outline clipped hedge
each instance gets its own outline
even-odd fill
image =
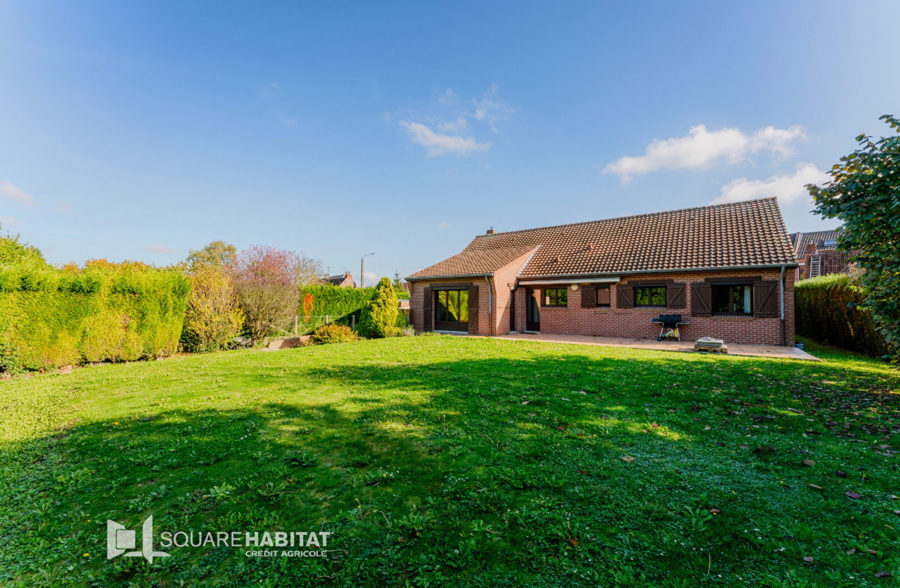
[[[37,370],[87,362],[124,361],[169,355],[176,351],[182,329],[187,298],[190,292],[190,279],[178,269],[157,269],[137,264],[111,264],[74,271],[66,271],[34,265],[0,267],[0,369],[7,371]]]
[[[886,355],[889,350],[884,337],[876,328],[869,312],[859,306],[864,302],[864,295],[856,280],[844,274],[834,274],[800,281],[795,284],[795,309],[797,334],[808,337],[820,342],[878,357]]]
[[[358,314],[368,303],[374,295],[375,289],[371,287],[363,289],[353,288],[344,288],[328,284],[329,285],[309,285],[300,287],[300,302],[298,326],[301,333],[309,333],[324,324],[327,316],[329,323],[335,323],[348,324],[351,315]]]

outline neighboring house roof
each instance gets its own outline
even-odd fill
[[[532,250],[534,254],[524,265],[519,277],[539,277],[650,272],[654,271],[796,265],[796,259],[775,197],[762,199],[517,231],[479,235],[459,254],[412,274],[411,279],[491,274]]]
[[[324,282],[332,285],[339,286],[347,285],[351,287],[355,287],[355,283],[350,272],[346,272],[345,274],[326,276],[322,278]]]
[[[817,249],[835,249],[836,247],[830,242],[836,242],[841,233],[841,228],[833,230],[812,232],[802,232],[794,233],[790,235],[794,248],[795,255],[799,258],[805,257],[808,244],[815,244]],[[829,242],[828,246],[825,242]]]

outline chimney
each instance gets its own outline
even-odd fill
[[[491,235],[496,234],[496,231],[492,225],[486,232],[487,235]]]

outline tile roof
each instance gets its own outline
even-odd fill
[[[807,245],[811,243],[816,245],[817,249],[826,249],[824,242],[828,241],[836,241],[841,233],[841,228],[833,230],[812,232],[800,232],[791,234],[790,237],[793,244],[795,255],[798,257],[805,257]],[[831,246],[826,248],[833,249],[836,247]]]
[[[492,273],[532,250],[537,249],[521,273],[521,277],[539,277],[732,267],[796,265],[796,259],[775,197],[763,199],[540,228],[483,235],[478,236],[459,254],[412,274],[409,278],[444,277]]]

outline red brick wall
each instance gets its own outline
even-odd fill
[[[436,286],[440,284],[474,284],[478,289],[478,335],[490,335],[490,326],[488,310],[488,288],[484,278],[468,278],[466,279],[450,279],[431,282],[410,282],[410,303],[412,324],[417,331],[424,331],[424,289],[428,286]],[[432,303],[432,316],[434,312],[434,307]]]
[[[410,282],[410,302],[413,327],[418,331],[422,331],[424,327],[424,287],[441,284],[460,283],[469,283],[478,287],[479,304],[478,335],[491,335],[508,334],[510,322],[510,293],[516,282],[518,273],[532,253],[529,252],[509,264],[489,277],[490,287],[484,277],[457,279],[451,279],[428,282]],[[489,306],[489,296],[492,301]]]
[[[799,260],[800,264],[797,269],[797,273],[801,279],[809,278],[810,262],[811,255],[819,256],[821,260],[820,267],[820,275],[826,275],[840,273],[844,271],[853,256],[858,255],[856,251],[851,252],[830,249],[818,250],[807,254]]]
[[[727,342],[782,345],[782,326],[779,318],[732,317],[721,316],[703,317],[691,317],[691,282],[703,282],[707,277],[760,277],[766,280],[780,280],[780,270],[746,270],[742,271],[657,274],[627,276],[621,281],[666,280],[688,283],[686,307],[682,309],[652,308],[617,308],[616,284],[611,285],[611,308],[581,308],[581,287],[576,291],[569,290],[568,306],[564,308],[540,308],[541,333],[636,338],[656,338],[660,327],[650,321],[660,314],[681,314],[690,324],[683,328],[682,339],[693,340],[705,336],[720,338]],[[519,265],[512,264],[492,278],[494,334],[506,334],[509,330],[509,310],[510,287],[514,284]],[[794,270],[787,270],[785,274],[785,344],[794,345]],[[439,283],[460,282],[479,284],[479,334],[489,334],[487,303],[487,287],[483,280],[464,279],[460,280],[446,280]],[[411,303],[413,323],[417,330],[422,330],[423,289],[427,284],[414,281],[411,285]],[[516,326],[519,333],[525,330],[525,287],[519,286],[516,290]]]

